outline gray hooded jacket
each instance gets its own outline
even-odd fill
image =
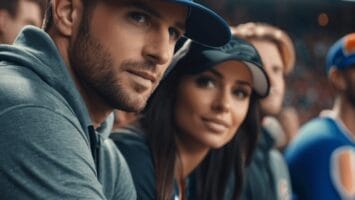
[[[107,138],[110,130],[110,123],[106,123],[98,130],[94,130],[86,106],[77,89],[54,43],[48,35],[40,29],[28,26],[20,33],[13,46],[5,45],[0,45],[0,153],[0,177],[1,199],[91,199],[95,200],[104,199],[136,199],[135,189],[126,163],[122,156],[111,140]]]

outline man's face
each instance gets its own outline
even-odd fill
[[[347,69],[343,71],[342,70],[342,74],[344,78],[345,83],[345,87],[343,92],[344,92],[345,97],[351,106],[355,107],[355,65],[352,65]]]
[[[40,8],[38,4],[30,1],[24,0],[20,0],[18,6],[17,11],[17,15],[13,17],[6,11],[1,11],[3,12],[7,12],[6,14],[6,18],[4,21],[4,25],[1,29],[1,43],[11,44],[14,40],[22,28],[26,25],[33,25],[38,27],[40,26],[42,21]]]
[[[284,67],[280,53],[276,45],[270,41],[264,40],[255,40],[251,41],[258,51],[261,57],[266,72],[269,78],[270,82],[270,91],[269,95],[265,98],[261,100],[261,110],[264,115],[275,115],[279,113],[281,109],[283,101],[285,89],[284,71]]]
[[[76,37],[71,45],[69,59],[75,73],[81,83],[89,93],[96,95],[109,107],[123,110],[131,112],[136,112],[143,109],[147,100],[158,84],[172,59],[175,45],[179,38],[184,32],[187,10],[184,6],[168,3],[164,1],[132,0],[128,1],[116,1],[112,3],[103,2],[99,1],[95,6],[89,15],[83,17]]]

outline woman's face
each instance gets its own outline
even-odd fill
[[[178,88],[175,115],[176,124],[180,132],[178,138],[181,143],[188,146],[195,147],[200,146],[210,148],[220,148],[231,140],[239,127],[245,118],[247,113],[252,92],[252,77],[251,73],[245,64],[237,61],[226,61],[208,70],[196,75],[187,75],[183,77]]]

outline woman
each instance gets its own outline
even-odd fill
[[[257,109],[258,99],[267,95],[269,90],[269,81],[261,65],[259,56],[254,48],[248,43],[234,37],[227,45],[221,48],[211,48],[191,43],[187,54],[177,62],[175,67],[161,83],[149,101],[146,109],[136,125],[132,127],[118,131],[119,134],[112,134],[112,137],[125,157],[132,173],[139,199],[185,199],[189,198],[198,199],[221,199],[225,193],[226,180],[229,175],[224,172],[234,171],[235,181],[242,183],[242,170],[254,147],[259,126]],[[208,163],[211,158],[218,158],[220,162]],[[232,196],[236,199],[240,191],[240,187]],[[187,178],[195,170],[193,178]]]

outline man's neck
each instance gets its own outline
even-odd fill
[[[98,128],[106,119],[113,111],[113,109],[107,106],[103,103],[101,98],[100,98],[95,94],[90,94],[83,92],[79,89],[82,96],[85,102],[87,108],[89,112],[94,128]]]
[[[63,60],[67,67],[75,83],[77,88],[81,95],[85,103],[91,118],[94,128],[98,128],[105,121],[109,114],[113,112],[114,109],[108,106],[98,94],[80,80],[79,79],[70,63],[69,58],[68,51],[67,47],[69,46],[68,40],[66,38],[54,35],[53,33],[49,33],[53,39],[61,55]]]
[[[350,132],[349,134],[352,134],[350,135],[354,140],[355,138],[355,122],[354,124],[355,116],[355,107],[346,99],[344,99],[340,98],[336,100],[334,108],[336,115],[343,123]]]

